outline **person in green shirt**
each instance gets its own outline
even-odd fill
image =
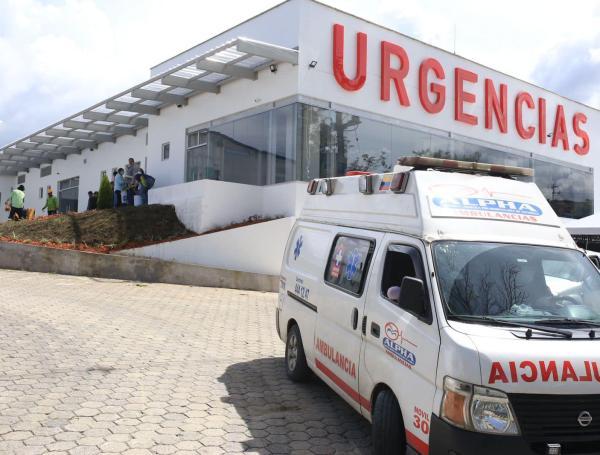
[[[16,220],[25,218],[24,204],[25,196],[25,189],[23,185],[19,185],[18,187],[11,192],[10,200],[11,210],[10,208],[9,219]]]
[[[43,210],[47,209],[48,215],[55,215],[57,212],[59,205],[58,200],[56,196],[53,196],[53,193],[51,189],[50,189],[47,196],[46,203],[42,209]]]

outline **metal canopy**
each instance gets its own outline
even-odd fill
[[[78,113],[8,145],[0,149],[0,175],[12,175],[48,164],[57,159],[63,159],[74,153],[80,154],[83,149],[96,147],[103,142],[115,142],[118,137],[125,135],[136,135],[137,129],[148,127],[148,116],[160,114],[161,109],[171,105],[185,106],[189,98],[201,93],[219,93],[222,85],[238,79],[256,80],[260,70],[271,64],[283,63],[298,64],[298,50],[244,38],[237,38],[201,55],[190,59],[184,63]]]

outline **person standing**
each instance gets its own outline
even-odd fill
[[[139,170],[139,165],[135,163],[134,158],[129,158],[128,163],[125,168],[125,181],[127,185],[127,205],[134,206],[134,197],[136,190],[136,184],[135,177]]]
[[[114,189],[114,207],[118,207],[122,206],[122,191],[128,188],[124,178],[124,168],[119,168],[115,176]]]
[[[45,204],[43,208],[42,206],[42,211],[46,209],[49,216],[57,214],[58,209],[59,205],[58,200],[56,196],[53,196],[53,192],[52,189],[49,189],[47,195],[46,203]]]
[[[93,192],[92,191],[88,191],[88,198],[87,211],[94,210],[97,208],[97,198]]]
[[[154,177],[147,174],[140,168],[137,175],[135,176],[136,186],[136,194],[140,195],[142,200],[142,205],[148,205],[148,192],[154,185],[155,181]]]
[[[11,192],[10,202],[11,204],[11,209],[9,214],[9,218],[16,221],[25,218],[24,204],[25,196],[25,189],[23,185],[19,185],[18,187]]]

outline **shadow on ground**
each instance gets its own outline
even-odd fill
[[[233,405],[241,418],[245,421],[250,433],[250,439],[242,442],[248,452],[261,453],[367,454],[371,453],[370,425],[356,412],[321,381],[315,377],[309,383],[297,384],[289,380],[285,373],[283,358],[264,358],[231,365],[219,379],[226,387],[229,395],[222,400]]]

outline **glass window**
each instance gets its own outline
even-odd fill
[[[412,130],[394,125],[391,132],[392,144],[392,164],[395,164],[398,158],[405,156],[429,156],[441,158],[449,158],[451,154],[447,141],[438,143],[435,149],[432,148],[432,135],[428,133]]]
[[[80,177],[75,177],[58,182],[58,188],[59,210],[61,213],[74,212],[78,211],[79,178]]]
[[[272,154],[274,178],[269,179],[269,183],[276,183],[296,180],[298,177],[298,166],[299,162],[296,159],[296,105],[295,104],[276,109],[272,112],[271,134]]]
[[[201,179],[206,178],[207,170],[208,150],[207,139],[208,135],[206,131],[189,133],[188,136],[188,147],[186,155],[186,182],[188,182]]]
[[[17,178],[17,182],[18,184],[22,184],[25,183],[26,178],[26,174],[19,174]]]
[[[412,258],[409,253],[398,251],[388,251],[385,261],[382,282],[382,294],[388,299],[397,304],[398,304],[399,294],[401,284],[404,277],[416,277],[415,267]]]
[[[344,236],[337,236],[331,250],[325,275],[326,282],[345,291],[357,296],[362,294],[362,292],[370,259],[374,246],[374,242],[370,240]]]
[[[48,166],[40,168],[40,177],[43,177],[48,176],[51,174],[52,170],[52,166]]]
[[[554,210],[559,216],[569,218],[581,218],[593,214],[593,171],[588,172],[570,167],[566,163],[556,164],[536,159],[534,160],[535,182],[538,186]]]
[[[161,156],[161,160],[164,161],[169,159],[170,155],[170,143],[166,143],[162,145]]]
[[[401,308],[404,308],[403,303],[400,299],[400,290],[404,277],[410,277],[417,278],[425,282],[425,278],[423,268],[421,256],[418,250],[414,247],[402,245],[391,245],[386,253],[381,284],[381,294],[388,300]],[[429,309],[426,314],[418,314],[417,316],[429,317]]]
[[[391,125],[349,114],[338,112],[334,112],[335,121],[333,125],[333,141],[334,147],[333,176],[343,176],[348,171],[353,170],[379,172],[385,172],[391,170],[393,166],[391,155]]]
[[[303,104],[299,111],[301,128],[299,132],[299,147],[302,152],[302,180],[309,180],[315,178],[333,176],[333,159],[331,147],[332,123],[331,110],[305,105]]]
[[[472,242],[436,242],[433,248],[440,291],[450,316],[486,316],[508,319],[530,320],[555,318],[586,319],[600,320],[600,275],[592,263],[579,251],[551,247]]]
[[[267,184],[270,112],[266,112],[212,128],[210,134],[210,147],[211,151],[210,166],[213,173],[220,173],[220,179],[231,182],[255,185],[263,185]]]

